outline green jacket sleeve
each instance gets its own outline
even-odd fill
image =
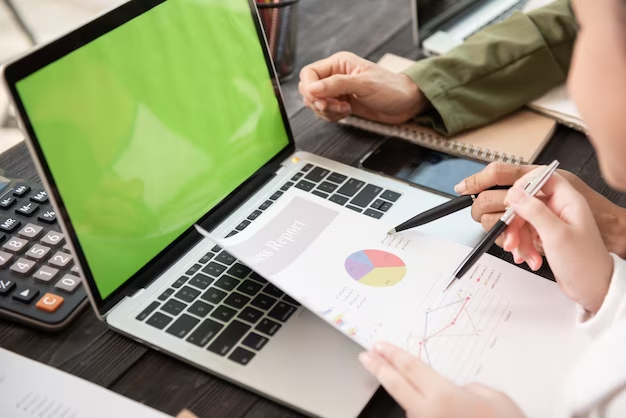
[[[460,131],[481,126],[506,115],[539,97],[553,87],[563,83],[566,79],[578,27],[569,0],[558,0],[548,5],[527,14],[519,12],[507,20],[484,29],[466,40],[463,44],[444,55],[421,60],[404,71],[420,88],[432,105],[431,109],[416,119],[418,123],[427,124],[446,135],[451,135]]]

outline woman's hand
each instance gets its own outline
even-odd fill
[[[613,261],[603,241],[594,219],[593,214],[584,197],[564,178],[556,172],[542,188],[540,197],[533,197],[523,190],[527,183],[545,168],[537,168],[521,177],[507,193],[504,204],[512,206],[518,216],[507,229],[503,249],[513,252],[516,258],[524,258],[518,250],[523,238],[523,228],[526,223],[530,224],[537,233],[549,264],[564,294],[590,312],[595,313],[601,306],[608,290],[613,270]]]
[[[304,99],[304,104],[313,110],[319,117],[329,121],[336,121],[351,114],[364,118],[390,124],[405,122],[423,111],[427,105],[427,101],[416,84],[406,75],[389,71],[374,63],[348,52],[339,52],[329,57],[306,66],[300,72],[299,90]]]
[[[503,214],[505,208],[504,201],[507,190],[483,191],[493,186],[498,185],[506,186],[511,185],[521,177],[537,167],[502,163],[491,163],[482,171],[469,177],[457,186],[457,192],[464,194],[480,194],[472,206],[472,218],[481,224],[485,230],[490,230]],[[561,176],[565,178],[585,199],[590,207],[605,244],[608,250],[622,257],[626,257],[626,210],[612,203],[606,198],[592,189],[584,182],[574,174],[563,170],[558,170]],[[530,263],[531,268],[537,268],[543,249],[535,231],[530,225],[526,224],[522,235],[527,238],[521,242],[519,250],[525,260]],[[503,246],[503,235],[495,243],[501,247]],[[531,255],[535,254],[535,261]]]
[[[392,345],[385,343],[377,343],[371,352],[362,353],[360,359],[365,368],[376,377],[387,391],[400,405],[404,410],[408,418],[520,418],[525,416],[509,397],[502,393],[480,384],[470,384],[463,386],[458,386],[446,379],[420,360]]]

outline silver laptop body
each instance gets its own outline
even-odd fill
[[[277,111],[289,137],[289,144],[278,151],[238,187],[191,224],[185,233],[106,297],[102,297],[93,275],[94,264],[88,261],[68,201],[57,176],[59,165],[46,155],[24,93],[18,89],[20,81],[90,44],[95,39],[103,38],[137,19],[148,19],[153,11],[169,3],[186,5],[194,0],[136,0],[111,10],[88,24],[17,59],[5,67],[4,78],[12,97],[33,158],[57,211],[62,228],[76,261],[80,267],[95,313],[114,330],[155,349],[310,416],[347,418],[358,416],[378,388],[378,382],[364,370],[356,358],[361,348],[277,289],[195,231],[192,224],[196,221],[220,236],[235,233],[253,222],[263,222],[263,210],[280,198],[281,192],[291,187],[297,187],[391,225],[396,225],[419,212],[444,202],[447,198],[401,182],[295,149],[273,65],[268,58],[268,48],[253,1],[239,0],[210,0],[205,4],[247,7],[258,36],[255,48],[264,53],[267,65],[266,82],[275,90]],[[468,209],[422,227],[423,232],[473,246],[483,234],[480,226],[472,221]],[[143,151],[147,153],[167,138],[158,134]],[[107,262],[114,264],[119,261],[112,256]],[[167,40],[168,32],[162,31],[163,41]]]

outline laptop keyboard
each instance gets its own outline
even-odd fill
[[[192,344],[243,365],[247,365],[296,311],[300,305],[294,300],[218,246],[215,246],[165,290],[138,315],[136,319]],[[371,184],[307,163],[303,168],[273,194],[226,236],[231,236],[245,229],[289,189],[293,187],[306,191],[372,218],[379,219],[402,197],[400,193]]]

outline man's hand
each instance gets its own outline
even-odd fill
[[[481,224],[485,230],[489,230],[503,214],[505,208],[504,199],[508,191],[502,190],[479,192],[496,185],[509,186],[526,174],[538,166],[524,166],[502,163],[491,163],[485,169],[461,182],[455,189],[459,194],[471,194],[480,193],[472,208],[472,218]],[[592,189],[574,174],[563,170],[558,170],[559,174],[571,183],[574,188],[585,198],[590,207],[605,244],[608,250],[622,257],[626,256],[626,209],[619,207]],[[532,263],[541,263],[539,259],[535,260],[531,257],[524,257],[535,250],[543,254],[542,244],[535,230],[528,224],[526,224],[520,233],[523,238],[519,248],[522,257],[533,267]],[[502,247],[505,233],[495,243]],[[529,244],[535,247],[530,249]]]
[[[392,72],[349,52],[339,52],[329,57],[306,66],[300,72],[299,90],[304,99],[304,104],[313,110],[319,117],[329,121],[337,121],[351,114],[374,121],[392,124],[405,122],[423,111],[427,105],[427,101],[416,84],[406,75]]]
[[[377,343],[371,352],[363,353],[360,359],[365,368],[376,377],[387,391],[400,405],[404,410],[408,418],[441,418],[445,417],[464,418],[523,418],[524,414],[507,395],[483,385],[474,383],[463,386],[458,386],[446,379],[420,360],[394,346],[384,343]]]

